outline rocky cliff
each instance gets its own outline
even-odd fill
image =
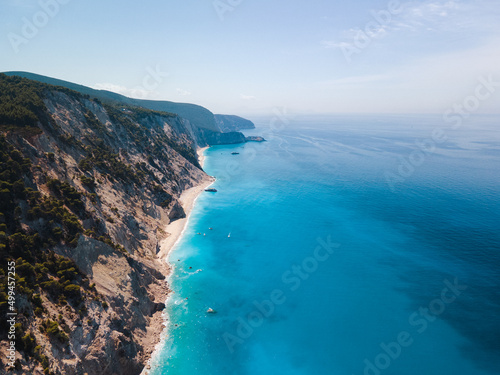
[[[243,118],[238,116],[232,115],[228,115],[214,114],[215,120],[218,127],[221,132],[235,132],[246,129],[254,129],[255,127],[254,123],[249,120]]]
[[[241,143],[246,141],[242,133],[237,134],[222,135],[219,133],[238,133],[239,130],[246,129],[251,129],[255,127],[252,122],[237,116],[225,115],[215,115],[207,109],[198,105],[187,103],[178,103],[167,101],[145,100],[129,98],[122,95],[104,90],[96,90],[88,87],[57,79],[27,72],[6,72],[5,75],[27,78],[35,81],[67,88],[92,97],[97,98],[104,103],[121,106],[119,105],[135,106],[157,111],[173,113],[179,116],[182,120],[185,128],[198,146],[202,147],[215,145]]]
[[[123,104],[116,105],[64,88],[0,74],[0,263],[0,313],[3,318],[9,307],[6,291],[7,275],[4,265],[11,261],[16,261],[16,307],[18,314],[15,327],[16,341],[15,374],[139,374],[159,337],[162,319],[161,314],[168,289],[165,279],[168,269],[156,256],[160,241],[168,235],[163,229],[172,220],[184,215],[178,201],[181,192],[208,179],[196,159],[196,144],[187,120],[176,115]],[[3,340],[0,345],[0,374],[7,369],[8,342]],[[4,318],[0,324],[0,337],[5,338],[9,327]]]
[[[209,130],[203,129],[197,129],[197,138],[204,139],[207,145],[214,145],[233,144],[246,143],[246,138],[242,133],[238,132],[229,132],[225,133],[217,132],[213,132]]]

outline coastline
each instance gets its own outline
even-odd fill
[[[175,221],[168,224],[164,229],[170,235],[160,242],[160,250],[157,255],[159,260],[167,266],[167,278],[171,276],[172,269],[168,262],[168,258],[171,252],[182,236],[187,225],[192,210],[197,199],[206,188],[215,182],[215,178],[207,175],[207,177],[195,186],[182,192],[179,201],[187,217]],[[158,339],[151,343],[153,347],[148,348],[149,356],[141,375],[145,375],[149,374],[153,360],[160,350],[167,334],[168,316],[164,310],[161,315],[161,319],[156,319],[151,322],[150,329],[158,335]],[[203,169],[205,159],[204,151],[210,147],[204,147],[197,150],[198,160]],[[171,291],[166,284],[167,289],[166,294],[167,300],[170,295]]]
[[[166,226],[165,231],[170,234],[168,237],[161,241],[160,246],[160,250],[158,253],[158,257],[162,260],[166,261],[172,249],[182,236],[183,233],[196,200],[203,191],[215,181],[214,177],[207,176],[200,184],[184,191],[180,196],[179,201],[187,217],[176,220],[170,223]],[[198,158],[203,169],[205,159],[204,152],[208,147],[197,149]]]

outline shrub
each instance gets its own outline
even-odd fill
[[[64,287],[64,294],[69,297],[71,298],[74,297],[81,297],[80,286],[74,284],[70,284]]]
[[[84,175],[80,175],[80,180],[84,186],[90,189],[94,189],[96,185],[95,179],[92,177],[88,177]]]
[[[48,337],[56,339],[60,342],[63,343],[67,343],[69,340],[69,338],[64,331],[63,331],[59,328],[59,324],[55,321],[50,320],[46,320],[44,326],[45,324],[45,332],[50,336]]]
[[[32,299],[33,305],[37,307],[42,307],[42,300],[40,295],[38,294],[33,294]]]
[[[63,287],[58,280],[52,279],[51,280],[41,283],[42,288],[47,291],[47,292],[53,296],[60,295],[58,294],[62,293]]]
[[[30,332],[28,333],[22,337],[21,342],[22,340],[22,345],[26,353],[32,354],[34,349],[36,345],[36,341],[34,336]]]

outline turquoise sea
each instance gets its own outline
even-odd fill
[[[175,293],[167,302],[168,335],[152,363],[151,374],[186,375],[327,375],[483,375],[500,374],[500,117],[474,116],[447,122],[439,116],[358,116],[303,117],[281,116],[252,119],[258,127],[247,135],[264,135],[268,142],[214,147],[206,151],[205,171],[216,178],[217,193],[202,193],[197,202],[183,236],[169,258],[175,269],[170,282]]]

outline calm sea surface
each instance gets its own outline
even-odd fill
[[[170,282],[175,293],[168,301],[169,333],[151,366],[153,375],[233,375],[358,375],[483,375],[500,374],[500,118],[484,116],[467,119],[457,127],[436,116],[338,116],[334,117],[254,118],[257,129],[245,133],[265,136],[269,142],[213,147],[206,151],[206,172],[219,178],[214,185],[218,193],[204,193],[197,201],[184,235],[169,259],[176,268]]]

